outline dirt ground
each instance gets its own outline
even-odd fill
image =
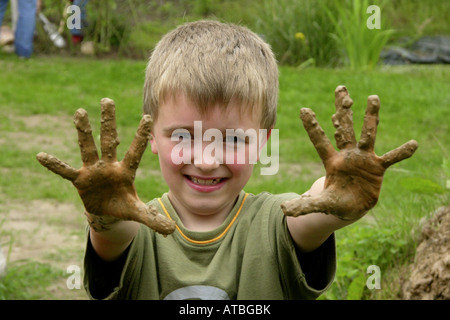
[[[427,300],[437,299],[440,300],[450,300],[450,206],[439,208],[431,219],[426,222],[422,229],[421,240],[417,248],[416,253],[415,261],[410,268],[411,272],[409,278],[404,283],[402,287],[402,299]]]
[[[71,274],[65,272],[69,266],[74,265],[83,269],[83,256],[86,242],[85,231],[86,223],[81,201],[74,203],[63,203],[52,200],[34,200],[29,202],[16,200],[0,200],[0,222],[3,228],[12,238],[0,238],[0,245],[12,240],[12,244],[8,263],[11,265],[25,259],[49,264],[61,271],[61,276],[48,288],[44,288],[51,293],[43,295],[41,299],[87,299],[86,293],[83,288],[69,290],[66,281]],[[414,264],[410,266],[406,280],[402,284],[401,299],[450,299],[450,206],[439,209],[424,225]],[[0,145],[6,145],[11,141],[23,140],[29,143],[20,144],[28,153],[34,145],[45,145],[49,151],[57,150],[57,154],[76,154],[76,147],[68,137],[73,137],[73,127],[66,125],[72,120],[68,117],[62,117],[35,115],[24,119],[8,114],[8,118],[15,123],[25,123],[27,129],[32,131],[36,128],[40,129],[45,124],[51,127],[53,131],[57,130],[59,139],[40,133],[39,135],[14,132],[0,139]],[[317,174],[315,167],[307,168],[299,167],[289,170],[295,174],[305,173],[305,169]],[[160,174],[152,172],[148,173],[144,170],[138,174]],[[3,252],[7,254],[8,248],[3,247]],[[5,177],[7,172],[1,172]],[[33,288],[38,291],[42,288]],[[324,169],[320,164],[320,170]]]
[[[61,276],[47,288],[28,288],[34,292],[43,292],[41,299],[87,299],[84,289],[68,289],[66,282],[68,277],[74,273],[67,273],[67,268],[72,265],[78,266],[83,270],[83,255],[86,241],[85,234],[86,223],[81,202],[77,203],[62,203],[55,200],[36,199],[31,201],[10,200],[0,192],[0,223],[1,228],[0,241],[4,255],[8,255],[8,267],[21,264],[26,261],[35,261],[51,265],[56,270],[61,270]],[[10,131],[5,131],[0,141],[0,146],[7,150],[16,148],[32,157],[42,148],[59,155],[78,154],[78,147],[74,142],[77,136],[70,116],[62,115],[55,116],[42,114],[25,116],[15,114],[13,110],[5,111],[0,109],[0,115],[8,120],[11,127],[17,129]],[[14,169],[1,168],[0,172],[3,177],[8,177]],[[36,176],[35,172],[23,170],[22,174]],[[51,174],[42,170],[45,177]]]
[[[8,266],[26,259],[49,264],[61,271],[61,276],[49,288],[43,288],[46,292],[41,299],[86,299],[87,297],[83,288],[70,290],[67,286],[67,278],[74,273],[67,273],[67,268],[71,265],[79,266],[82,271],[83,255],[85,244],[85,220],[81,208],[72,204],[46,200],[34,200],[29,203],[17,202],[11,202],[6,205],[2,205],[1,211],[6,213],[6,218],[3,223],[3,229],[12,235],[12,247],[9,255]],[[34,291],[38,291],[42,288],[30,288]],[[6,255],[7,248],[2,248]]]
[[[43,299],[87,299],[84,289],[67,289],[66,281],[70,274],[63,274],[69,265],[76,265],[82,269],[82,262],[85,245],[85,223],[84,216],[80,214],[82,207],[67,203],[58,203],[54,201],[35,200],[28,204],[16,202],[8,204],[7,217],[4,223],[5,229],[11,231],[15,236],[9,259],[9,263],[25,259],[47,263],[62,270],[62,276],[57,280],[46,290],[50,292],[50,296],[46,295]],[[450,300],[450,206],[441,208],[424,224],[414,263],[410,266],[409,277],[403,282],[400,299],[441,299]]]

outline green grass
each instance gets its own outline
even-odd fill
[[[52,299],[53,297],[51,290],[47,289],[56,279],[61,279],[65,276],[64,272],[53,267],[51,265],[33,261],[23,260],[25,261],[18,261],[9,266],[8,272],[4,278],[0,279],[0,300],[19,300]]]
[[[324,174],[320,161],[297,116],[301,107],[311,107],[315,112],[319,122],[333,142],[334,130],[330,119],[334,111],[334,88],[341,83],[346,85],[355,103],[353,107],[356,133],[359,137],[368,94],[379,94],[381,101],[381,109],[376,148],[376,153],[380,155],[413,138],[419,142],[419,148],[414,157],[392,167],[386,174],[379,203],[362,221],[337,232],[338,271],[335,283],[323,298],[331,299],[356,298],[395,298],[396,288],[386,288],[386,282],[396,277],[404,264],[412,260],[417,239],[420,219],[430,216],[438,207],[449,203],[449,190],[444,188],[449,177],[445,172],[444,162],[448,163],[450,139],[448,121],[450,114],[448,106],[450,101],[449,68],[445,66],[406,66],[400,67],[376,69],[369,72],[353,72],[343,69],[299,69],[280,67],[280,95],[277,125],[280,137],[280,172],[273,176],[259,176],[258,165],[245,190],[249,192],[269,191],[275,193],[295,191],[301,193],[307,190],[314,180]],[[123,156],[133,137],[141,116],[145,61],[82,59],[38,56],[26,61],[0,53],[0,136],[1,156],[0,205],[12,200],[27,202],[37,199],[48,199],[79,204],[78,195],[70,183],[50,173],[36,162],[35,155],[41,151],[49,152],[78,168],[81,164],[75,131],[71,118],[77,108],[82,107],[88,111],[95,136],[99,134],[100,106],[101,97],[110,97],[116,101],[119,137],[121,141],[118,152],[119,157]],[[143,158],[136,180],[137,191],[145,202],[168,190],[159,173],[158,159],[148,149]],[[360,290],[365,283],[367,267],[373,264],[380,266],[382,274],[382,290]],[[32,268],[28,268],[19,277],[31,277]]]

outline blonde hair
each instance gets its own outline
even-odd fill
[[[254,33],[245,27],[208,20],[204,20],[183,24],[164,36],[156,46],[148,62],[144,87],[144,114],[150,114],[156,121],[158,114],[158,108],[167,97],[174,97],[180,92],[186,95],[199,109],[202,114],[206,112],[211,105],[219,103],[225,107],[232,100],[241,104],[244,108],[243,112],[252,111],[254,107],[262,107],[262,113],[261,126],[268,129],[274,126],[276,119],[276,112],[278,96],[278,70],[276,61],[269,45]]]

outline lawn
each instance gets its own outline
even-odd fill
[[[254,193],[265,191],[276,193],[295,191],[300,193],[306,191],[315,179],[324,174],[320,161],[298,117],[300,107],[311,107],[328,136],[333,139],[334,129],[330,120],[334,110],[334,88],[341,83],[346,85],[355,103],[353,107],[356,133],[359,137],[368,94],[378,94],[381,101],[380,121],[375,151],[379,156],[411,139],[419,141],[419,148],[412,158],[395,165],[386,174],[378,205],[360,222],[337,232],[338,271],[336,281],[323,299],[395,298],[407,264],[413,260],[421,222],[441,206],[449,204],[450,194],[446,186],[450,177],[448,170],[450,137],[449,133],[450,101],[449,68],[445,66],[401,66],[378,68],[372,71],[358,72],[341,69],[298,69],[280,66],[280,93],[277,126],[279,130],[279,172],[274,176],[261,176],[257,167],[245,190]],[[36,161],[35,156],[40,151],[48,152],[76,167],[81,166],[76,131],[72,123],[72,114],[81,106],[89,112],[95,138],[99,136],[100,98],[109,97],[115,100],[120,141],[118,156],[122,157],[134,136],[141,114],[145,61],[125,60],[103,60],[49,56],[37,56],[29,60],[20,60],[0,53],[0,171],[0,244],[9,256],[9,272],[0,283],[0,298],[51,299],[84,298],[83,290],[68,290],[66,283],[69,265],[81,265],[85,242],[83,208],[76,192],[70,183],[47,171]],[[147,151],[141,163],[136,180],[136,187],[142,200],[147,201],[168,190],[159,172],[157,157]],[[366,288],[367,268],[376,264],[381,270],[381,290],[370,290]],[[25,279],[19,282],[13,273]]]

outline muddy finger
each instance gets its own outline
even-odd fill
[[[331,214],[344,221],[353,221],[359,219],[367,211],[361,211],[358,209],[353,210],[348,209],[355,206],[346,199],[336,196],[330,192],[324,191],[320,194],[315,196],[306,195],[302,195],[298,198],[283,202],[280,206],[283,212],[287,216],[291,216],[295,217],[312,213],[317,213]]]
[[[148,144],[150,133],[153,123],[152,117],[149,115],[144,115],[140,123],[135,136],[131,144],[129,149],[123,158],[122,163],[134,173],[138,167],[143,154]]]
[[[379,117],[380,101],[378,95],[373,95],[368,97],[368,99],[366,111],[360,139],[358,146],[361,149],[369,151],[373,151],[374,149],[378,123],[379,123]]]
[[[133,217],[132,220],[145,224],[148,227],[165,236],[170,234],[174,232],[176,227],[176,223],[169,218],[163,215],[153,206],[140,207],[137,211],[137,216]]]
[[[301,195],[300,197],[287,201],[286,201],[281,204],[281,208],[283,212],[286,216],[291,216],[296,217],[301,215],[305,215],[310,213],[319,212],[328,213],[329,209],[329,205],[326,200],[326,197],[322,196],[317,196]]]
[[[396,163],[408,158],[412,156],[417,149],[418,145],[417,141],[413,140],[410,140],[410,141],[395,149],[385,154],[381,157],[382,165],[386,168],[387,168]]]
[[[353,125],[352,112],[351,107],[353,102],[348,93],[346,87],[341,85],[336,88],[335,93],[335,101],[336,113],[332,116],[332,120],[333,124],[336,129],[335,136],[337,146],[339,149],[343,149],[347,147],[352,147],[356,146],[356,140]]]
[[[303,125],[309,136],[311,141],[316,149],[322,161],[326,161],[329,158],[336,152],[330,141],[319,124],[316,118],[315,114],[311,109],[307,108],[302,108],[300,113],[300,117],[303,123]]]
[[[45,167],[49,170],[70,181],[74,181],[78,176],[78,170],[77,170],[55,157],[41,151],[36,157],[39,162]]]
[[[114,101],[108,98],[103,98],[101,101],[101,128],[100,132],[101,140],[101,144],[102,160],[109,162],[113,162],[117,160],[116,149],[120,142],[119,142],[116,125],[115,105]]]
[[[78,142],[80,147],[81,155],[82,160],[84,165],[91,165],[95,163],[99,158],[98,153],[92,133],[91,125],[90,125],[87,112],[83,109],[78,109],[74,116],[74,123],[77,129],[78,133]]]

